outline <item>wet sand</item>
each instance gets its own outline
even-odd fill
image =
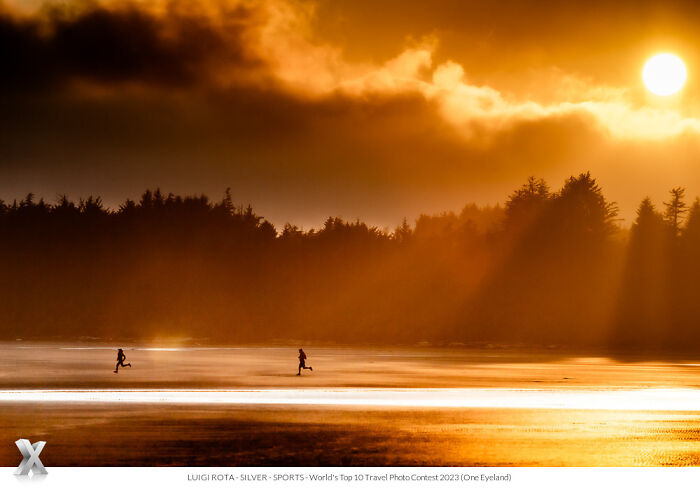
[[[0,400],[0,465],[13,466],[20,462],[13,441],[20,437],[48,441],[42,459],[47,466],[78,466],[169,465],[218,466],[306,465],[313,466],[361,465],[436,466],[450,465],[541,466],[672,466],[700,465],[700,405],[687,411],[549,408],[451,408],[358,405],[257,405],[124,402],[98,403],[49,401],[47,397],[41,401],[11,402]],[[618,361],[607,358],[549,353],[455,349],[305,348],[315,372],[296,377],[295,348],[159,348],[133,345],[125,350],[134,367],[116,375],[112,372],[116,352],[107,345],[63,344],[0,344],[0,390],[64,389],[166,389],[263,390],[372,389],[457,388],[539,390],[560,394],[602,392],[608,395],[638,390],[679,389],[693,394],[700,386],[700,361]]]
[[[318,388],[340,387],[357,388],[608,388],[700,388],[700,357],[681,360],[644,360],[637,358],[616,359],[558,352],[526,352],[515,350],[499,350],[455,348],[305,348],[314,371],[297,376],[296,348],[216,347],[160,347],[148,345],[121,345],[133,367],[114,374],[116,346],[103,344],[48,344],[0,343],[0,389],[48,388],[53,389],[104,388]]]
[[[30,404],[3,406],[0,418],[0,465],[11,466],[19,463],[13,441],[20,437],[48,441],[41,460],[48,466],[175,466],[179,465],[204,466],[339,466],[358,465],[381,466],[667,466],[700,465],[700,413],[683,413],[516,409],[417,409],[297,407],[207,407],[138,405],[104,406]]]

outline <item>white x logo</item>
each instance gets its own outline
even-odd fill
[[[23,456],[23,459],[15,472],[15,475],[28,475],[30,469],[35,475],[40,474],[47,474],[47,472],[39,457],[40,454],[47,442],[41,441],[32,444],[26,439],[18,439],[15,443]]]

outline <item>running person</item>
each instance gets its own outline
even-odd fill
[[[131,367],[131,364],[129,363],[124,364],[124,360],[126,360],[126,357],[123,351],[123,349],[119,348],[118,350],[116,368],[115,367],[114,373],[118,373],[118,369],[120,365],[122,368],[127,367]]]
[[[312,371],[313,371],[313,367],[308,367],[305,365],[305,361],[307,358],[306,354],[304,352],[300,347],[299,352],[299,364],[298,371],[297,375],[300,376],[301,374],[302,369],[308,369]]]

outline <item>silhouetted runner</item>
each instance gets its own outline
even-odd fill
[[[114,373],[118,373],[118,369],[120,365],[122,368],[127,367],[131,367],[131,363],[124,364],[124,360],[126,360],[126,357],[123,351],[123,349],[119,348],[118,350],[116,367],[114,371]]]
[[[303,369],[308,369],[312,371],[313,371],[313,367],[308,367],[305,365],[305,361],[307,357],[303,350],[300,347],[299,352],[299,365],[298,374],[296,375],[301,375],[302,368]]]

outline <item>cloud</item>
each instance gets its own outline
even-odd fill
[[[131,4],[119,5],[79,4],[73,9],[61,4],[47,7],[32,15],[14,15],[7,11],[0,15],[0,58],[3,62],[5,74],[0,80],[0,87],[19,91],[36,90],[54,90],[76,81],[105,85],[120,83],[132,83],[160,86],[190,86],[212,77],[221,65],[234,68],[227,71],[228,77],[241,77],[261,67],[262,61],[247,51],[243,37],[254,12],[241,5],[227,10],[217,22],[208,14],[192,12],[187,16],[173,8],[158,14]]]
[[[628,99],[624,88],[595,85],[571,74],[555,72],[558,98],[547,103],[509,98],[493,87],[471,84],[462,65],[449,60],[435,66],[433,60],[434,40],[430,40],[422,46],[408,48],[395,57],[378,66],[349,64],[343,61],[338,50],[330,46],[310,46],[300,42],[291,43],[297,47],[290,50],[288,46],[282,56],[274,50],[261,52],[261,56],[269,60],[284,59],[284,63],[271,61],[272,66],[281,66],[281,79],[295,91],[319,97],[339,92],[349,96],[390,95],[417,93],[439,105],[442,116],[467,138],[486,129],[492,131],[508,130],[517,123],[569,116],[588,118],[605,133],[620,139],[662,140],[688,134],[700,134],[700,118],[683,116],[678,110],[636,105]],[[285,31],[274,33],[277,39],[282,38]]]
[[[438,39],[429,37],[382,63],[361,63],[347,61],[338,47],[313,39],[314,4],[280,0],[269,0],[261,3],[191,3],[165,2],[152,4],[150,10],[141,4],[113,2],[97,4],[80,4],[74,9],[55,5],[28,16],[19,17],[6,14],[0,20],[0,55],[10,69],[0,82],[6,88],[22,89],[60,85],[75,80],[105,85],[124,83],[191,88],[197,85],[236,88],[242,85],[269,85],[299,98],[320,98],[341,95],[360,99],[371,96],[421,96],[438,106],[441,116],[466,138],[479,134],[508,130],[515,124],[571,115],[588,119],[606,134],[619,139],[662,140],[700,131],[700,118],[683,115],[674,109],[635,105],[628,99],[624,88],[595,85],[579,77],[559,71],[545,73],[559,97],[542,102],[532,98],[518,99],[489,86],[471,83],[463,66],[451,60],[436,64],[433,58]]]
[[[547,177],[554,187],[568,175],[589,169],[609,186],[612,200],[629,199],[630,216],[637,199],[653,191],[648,186],[688,184],[690,194],[700,183],[692,169],[699,152],[700,123],[692,114],[636,103],[626,87],[599,83],[553,66],[538,74],[537,95],[510,92],[478,79],[465,64],[437,56],[442,40],[437,34],[407,41],[403,48],[387,59],[353,58],[317,33],[314,3],[271,0],[260,2],[134,2],[68,3],[22,11],[8,8],[0,18],[0,55],[10,74],[0,81],[0,177],[0,191],[5,199],[26,192],[101,194],[114,203],[151,185],[182,192],[205,191],[215,195],[228,186],[275,221],[319,221],[329,213],[390,225],[406,215],[457,207],[470,200],[494,203],[531,173]],[[667,171],[665,159],[674,158],[674,172]]]
[[[521,99],[510,97],[491,86],[471,84],[462,64],[449,60],[435,65],[433,58],[438,39],[429,38],[379,65],[352,63],[344,60],[341,50],[334,46],[310,41],[312,8],[294,8],[294,3],[271,1],[266,4],[274,13],[268,19],[257,47],[257,54],[269,63],[276,78],[295,93],[317,97],[330,96],[337,93],[353,97],[419,94],[427,100],[436,102],[443,117],[466,138],[489,131],[510,130],[514,124],[568,116],[586,118],[606,135],[623,140],[664,140],[689,134],[700,135],[700,118],[684,115],[677,109],[640,105],[630,98],[627,88],[602,85],[556,69],[547,71],[550,99],[544,103],[532,98]]]

